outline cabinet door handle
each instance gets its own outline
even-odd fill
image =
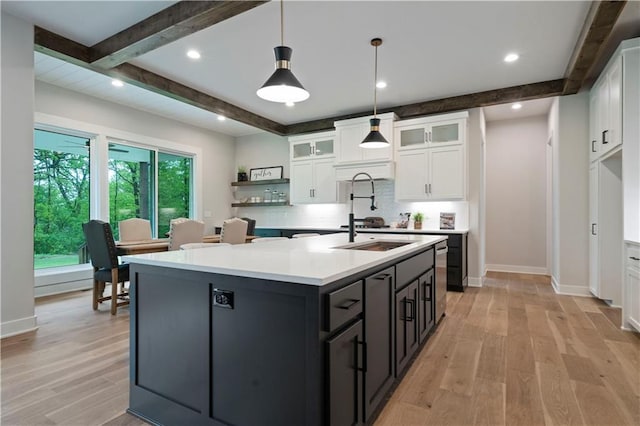
[[[602,144],[607,144],[609,143],[609,139],[608,141],[607,138],[609,130],[604,130],[602,133]]]
[[[596,140],[592,140],[591,145],[592,143],[592,152],[594,153],[596,152],[595,145],[597,141]]]
[[[349,299],[349,300],[340,305],[337,305],[336,308],[340,309],[349,310],[353,307],[357,305],[360,301],[360,299]]]
[[[429,142],[432,142],[432,133],[433,132],[429,131]]]
[[[391,274],[385,273],[381,274],[380,274],[374,277],[373,279],[380,280],[386,280],[389,276],[390,278]]]
[[[426,280],[423,284],[423,301],[431,301],[432,297],[431,292],[432,286],[431,282],[427,284]],[[428,298],[427,295],[427,289],[429,290],[428,294]]]
[[[428,191],[430,195],[432,191],[431,188],[431,183],[429,183],[428,186]]]
[[[591,228],[591,233],[592,235],[596,235],[596,223],[592,223]]]
[[[629,258],[636,261],[640,261],[640,258],[632,256],[629,257]]]
[[[427,143],[428,141],[428,133],[425,129],[424,136],[424,142]]]
[[[357,359],[356,360],[356,365],[357,365],[356,369],[365,373],[367,372],[367,363],[368,365],[367,358],[367,344],[365,341],[361,341],[356,339],[356,358],[361,358],[362,360],[362,366],[361,368],[358,364]],[[357,356],[359,346],[362,346],[362,356],[360,357]]]
[[[415,318],[415,300],[413,299],[406,299],[405,302],[405,321],[410,322],[412,322]],[[410,304],[410,316],[406,316],[406,304]]]
[[[425,183],[424,187],[425,194],[428,194],[428,184]]]

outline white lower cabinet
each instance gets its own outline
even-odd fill
[[[633,328],[640,333],[640,243],[625,242],[625,287],[624,296],[625,302],[623,308],[623,324],[625,328]]]
[[[313,159],[315,160],[291,162],[291,184],[291,204],[302,204],[333,203],[337,202],[337,183],[335,178],[334,159]]]
[[[465,196],[465,178],[464,145],[453,145],[444,147],[401,151],[397,152],[395,189],[396,199],[401,201],[463,200]]]

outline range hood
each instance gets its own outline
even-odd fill
[[[385,160],[373,160],[369,161],[361,161],[337,163],[333,165],[336,173],[336,180],[341,181],[351,181],[354,175],[361,172],[368,173],[374,179],[394,179],[395,169],[395,164],[393,161]],[[364,175],[362,178],[365,179]]]

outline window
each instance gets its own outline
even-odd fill
[[[122,220],[136,217],[150,220],[154,229],[155,207],[155,151],[147,149],[109,142],[109,217],[115,240],[119,238],[117,223]]]
[[[34,269],[72,265],[87,262],[82,223],[89,221],[89,138],[35,129],[34,134]]]
[[[163,237],[169,230],[169,226],[170,220],[179,217],[190,217],[192,198],[192,158],[175,154],[171,154],[159,152],[158,171],[158,235]]]

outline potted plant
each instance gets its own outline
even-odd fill
[[[414,229],[422,229],[422,222],[424,217],[422,213],[418,212],[414,214],[413,215],[414,225]]]
[[[248,177],[246,171],[246,167],[244,166],[238,166],[237,173],[237,181],[239,182],[248,181]]]

